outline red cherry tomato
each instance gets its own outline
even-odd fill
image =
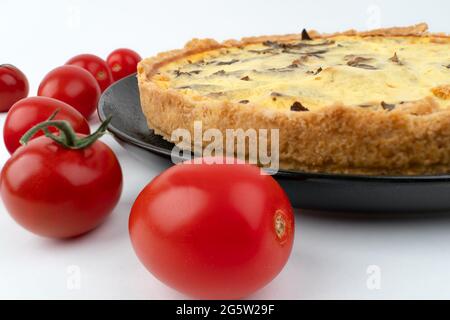
[[[91,54],[81,54],[70,59],[65,65],[72,65],[80,67],[88,71],[94,76],[98,83],[102,93],[107,88],[113,83],[113,79],[111,71],[109,67],[105,61],[99,57]]]
[[[86,134],[90,134],[90,130],[89,125],[85,118],[76,110],[64,102],[54,99],[46,97],[30,97],[21,100],[14,104],[7,115],[3,129],[3,136],[6,147],[11,155],[20,145],[19,139],[30,129],[35,125],[46,120],[57,110],[59,110],[55,118],[57,120],[67,120],[72,126],[77,133]],[[49,131],[54,132],[58,131],[54,128],[50,126]],[[41,136],[43,132],[38,132],[35,137]]]
[[[137,65],[142,59],[140,55],[134,51],[129,49],[121,48],[123,49],[118,49],[112,52],[107,58],[107,62],[112,72],[113,77],[115,81],[117,81],[125,77],[137,72]]]
[[[203,298],[217,298],[224,299],[245,297],[269,283],[283,268],[291,252],[294,236],[294,221],[293,210],[285,193],[272,177],[260,174],[260,170],[254,166],[238,164],[215,164],[209,165],[204,164],[180,164],[169,169],[152,181],[139,195],[132,208],[129,223],[130,237],[137,255],[150,272],[167,285],[187,294]]]
[[[38,90],[38,95],[54,98],[67,103],[79,111],[87,120],[93,114],[97,107],[97,104],[101,93],[100,88],[95,78],[87,71],[79,67],[67,65],[56,68],[49,73],[48,73],[42,81]]]
[[[1,173],[1,195],[4,205],[11,215],[21,226],[38,235],[55,238],[66,238],[80,235],[98,226],[111,212],[119,200],[122,188],[122,173],[118,160],[110,148],[100,141],[96,141],[92,144],[82,149],[71,149],[63,146],[47,137],[40,137],[30,141],[27,145],[18,149],[5,164]]]
[[[0,65],[0,112],[5,112],[9,110],[14,103],[23,98],[27,97],[29,90],[29,86],[28,81],[25,75],[17,68],[11,65],[5,65]]]

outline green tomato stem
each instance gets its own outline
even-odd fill
[[[111,121],[112,117],[108,117],[99,127],[95,132],[85,137],[78,137],[69,122],[65,120],[53,120],[59,110],[56,110],[48,120],[38,124],[33,127],[23,135],[19,142],[23,145],[26,145],[36,133],[42,130],[47,137],[66,148],[73,149],[83,149],[88,147],[91,145],[106,133],[107,127]],[[53,134],[47,129],[50,127],[56,127],[60,133],[59,137]]]

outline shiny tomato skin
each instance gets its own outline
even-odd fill
[[[117,81],[125,77],[137,72],[137,65],[142,59],[140,55],[133,50],[124,48],[119,49],[115,50],[107,57],[107,63],[111,70],[114,80]]]
[[[23,72],[14,66],[4,64],[6,65],[0,65],[0,112],[5,112],[9,110],[15,102],[19,100],[28,96],[29,90],[29,84],[27,79]]]
[[[90,134],[90,130],[88,122],[78,111],[62,101],[46,97],[29,97],[16,102],[8,112],[3,129],[3,138],[7,149],[11,155],[15,150],[21,146],[19,140],[25,133],[35,125],[46,120],[58,109],[58,112],[54,119],[57,120],[67,120],[76,132],[82,134]],[[38,132],[33,138],[43,135],[43,132]],[[48,128],[52,132],[57,132],[56,128]]]
[[[80,67],[86,70],[92,74],[95,78],[100,86],[101,92],[104,92],[113,82],[113,77],[110,69],[105,60],[95,55],[89,54],[82,54],[74,57],[69,60],[65,65],[72,65]]]
[[[54,98],[70,105],[76,109],[87,119],[95,112],[101,93],[100,88],[95,78],[87,71],[79,67],[69,65],[65,65],[57,68],[49,72],[44,78],[40,84],[38,91],[38,95]]]
[[[1,173],[1,197],[6,208],[15,221],[28,230],[38,235],[53,238],[68,238],[80,235],[97,227],[111,212],[119,200],[122,188],[122,173],[119,162],[110,148],[101,141],[97,141],[88,148],[80,150],[67,149],[46,137],[40,137],[31,141],[25,146],[20,147],[5,164]]]
[[[293,210],[285,193],[272,177],[260,174],[259,169],[250,165],[200,164],[181,164],[170,168],[147,185],[138,197],[132,208],[129,223],[129,230],[132,243],[137,255],[148,270],[164,283],[179,291],[195,297],[221,299],[240,298],[245,297],[266,285],[280,272],[287,261],[292,248],[294,236],[294,221]],[[277,234],[275,224],[276,218],[281,218],[284,223],[284,233]]]

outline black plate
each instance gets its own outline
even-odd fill
[[[368,176],[325,174],[281,171],[274,176],[288,194],[294,207],[332,211],[363,212],[404,213],[450,211],[450,175],[434,176]],[[166,141],[148,129],[145,119],[141,111],[137,82],[135,74],[118,82],[107,89],[101,97],[98,109],[99,117],[103,120],[110,115],[114,115],[108,129],[125,148],[145,158],[150,158],[152,153],[160,155],[169,159],[174,145]]]

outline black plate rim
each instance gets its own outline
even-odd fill
[[[341,180],[354,180],[372,182],[393,182],[397,183],[402,182],[437,182],[450,181],[450,174],[444,175],[398,176],[380,176],[344,174],[320,173],[313,173],[297,171],[281,170],[276,173],[276,176],[294,180],[303,179],[318,179]],[[106,129],[114,136],[127,143],[130,143],[143,149],[160,155],[166,157],[171,157],[171,152],[167,149],[141,142],[141,141],[127,134],[110,123]],[[97,112],[101,122],[105,121],[107,117],[104,112],[103,108],[107,94],[116,86],[122,82],[129,81],[129,78],[136,77],[136,73],[118,81],[106,89],[101,96],[99,100]]]

